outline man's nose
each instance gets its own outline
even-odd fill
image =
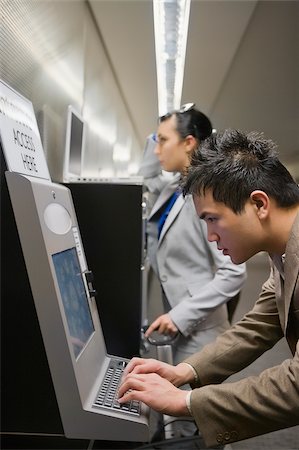
[[[219,241],[219,237],[216,233],[212,231],[208,231],[208,241],[211,242],[216,242],[214,241],[218,242]]]

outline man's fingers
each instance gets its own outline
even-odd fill
[[[146,359],[146,360],[139,357],[137,361],[130,361],[127,366],[123,373],[122,378],[122,380],[126,380],[124,379],[131,374],[144,374],[151,373],[157,371],[158,367],[158,361],[151,359]]]
[[[127,401],[133,398],[133,396],[135,400],[137,398],[136,396],[138,391],[142,391],[144,388],[144,377],[143,375],[135,374],[129,374],[119,388],[118,395],[119,399],[122,399],[122,401]],[[134,395],[132,392],[130,391],[134,391]]]

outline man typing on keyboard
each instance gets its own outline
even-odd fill
[[[175,367],[155,360],[135,358],[127,365],[119,392],[120,402],[136,399],[165,414],[179,416],[192,415],[208,447],[224,444],[299,425],[299,186],[279,160],[273,142],[256,133],[245,134],[237,130],[227,130],[222,133],[216,133],[205,140],[193,155],[191,165],[184,181],[183,192],[193,194],[194,203],[199,217],[206,221],[209,241],[216,241],[219,250],[228,255],[235,264],[240,264],[262,251],[269,253],[271,270],[269,279],[263,284],[261,292],[253,308],[238,322],[211,343]],[[257,376],[251,376],[235,382],[223,383],[229,376],[242,370],[275,345],[285,336],[290,350],[290,357],[277,366],[266,369]],[[188,392],[177,388],[186,383],[190,383],[193,390]]]

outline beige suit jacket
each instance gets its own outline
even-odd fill
[[[264,284],[260,295],[254,307],[243,319],[222,335],[213,343],[206,346],[203,350],[184,361],[192,365],[198,374],[199,380],[191,394],[191,407],[192,413],[207,445],[212,446],[241,440],[299,424],[299,258],[299,214],[294,223],[286,248],[284,268],[284,279],[274,264],[276,257],[272,258],[270,278]],[[243,369],[280,340],[284,335],[287,340],[293,357],[276,366],[263,371],[259,376],[252,376],[237,382],[220,384],[229,376]]]

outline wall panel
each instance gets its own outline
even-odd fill
[[[33,102],[51,175],[54,181],[61,181],[64,155],[66,118],[67,105],[72,104],[83,115],[87,122],[87,143],[84,164],[84,175],[94,177],[130,176],[140,156],[140,148],[131,123],[125,104],[104,49],[103,44],[87,3],[82,0],[64,0],[60,1],[40,0],[0,0],[1,21],[0,36],[0,78]],[[121,169],[119,160],[112,157],[119,152],[120,145],[130,146],[123,152],[130,157],[121,161]]]

